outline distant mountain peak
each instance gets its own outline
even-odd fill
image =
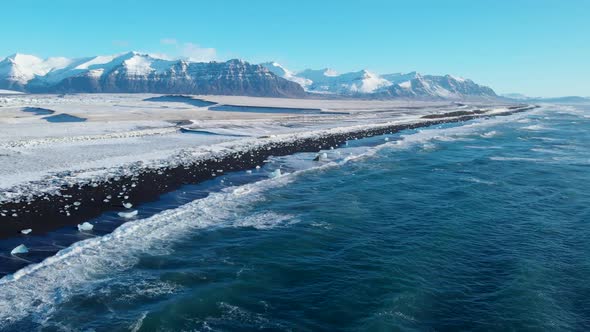
[[[339,75],[338,72],[330,68],[324,68],[323,70],[323,74],[326,76],[331,77],[335,77]]]
[[[31,55],[20,53],[15,53],[6,57],[6,59],[9,59],[15,61],[19,59],[32,59],[40,61],[43,61],[40,58],[33,55]]]

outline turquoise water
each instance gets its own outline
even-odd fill
[[[0,326],[5,330],[30,330],[167,331],[190,330],[217,331],[253,330],[306,331],[489,330],[588,330],[590,321],[590,108],[557,106],[512,116],[436,127],[350,142],[345,148],[327,151],[327,161],[313,162],[314,153],[273,159],[260,170],[233,175],[243,180],[251,177],[259,181],[238,185],[229,178],[216,180],[223,190],[149,218],[126,223],[111,234],[80,242],[38,265],[32,265],[0,281]],[[283,176],[260,180],[279,167]]]

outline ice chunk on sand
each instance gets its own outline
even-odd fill
[[[25,254],[29,252],[28,248],[23,244],[20,245],[16,247],[11,251],[11,255],[20,254]]]
[[[21,230],[21,233],[26,235],[32,232],[32,229],[25,229]]]
[[[87,222],[83,222],[85,223],[80,224],[77,226],[79,231],[81,232],[86,231],[90,231],[92,230],[94,226],[91,224]]]
[[[128,209],[130,209],[133,205],[134,204],[128,203],[123,203],[123,206]]]
[[[270,173],[269,176],[271,178],[276,178],[281,176],[282,174],[280,169],[276,169],[276,170]]]
[[[133,210],[135,211],[125,212],[119,212],[118,215],[123,218],[128,219],[132,218],[138,215],[138,210]]]

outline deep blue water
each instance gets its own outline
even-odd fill
[[[273,159],[261,169],[222,177],[208,184],[211,194],[204,193],[202,186],[188,187],[162,200],[165,208],[175,196],[186,205],[121,225],[112,234],[81,241],[39,265],[30,266],[0,281],[0,329],[15,330],[177,331],[182,330],[226,331],[245,330],[342,331],[471,330],[489,331],[518,330],[582,331],[590,329],[590,119],[590,109],[557,106],[512,116],[436,127],[351,142],[341,149],[327,151],[328,161],[313,162],[314,153]],[[273,179],[267,176],[278,167],[284,175]],[[201,197],[187,203],[182,196]]]

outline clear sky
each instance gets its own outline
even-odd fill
[[[293,70],[329,67],[341,72],[365,68],[380,73],[416,71],[431,74],[450,74],[467,77],[490,86],[500,93],[517,92],[535,96],[581,95],[590,97],[590,0],[412,0],[357,0],[299,0],[295,1],[239,0],[191,1],[163,0],[159,1],[109,0],[92,1],[76,0],[12,0],[1,3],[0,36],[0,57],[17,52],[37,55],[42,57],[59,56],[73,57],[124,52],[129,50],[165,54],[171,57],[187,56],[200,60],[238,58],[253,62],[274,60]]]

